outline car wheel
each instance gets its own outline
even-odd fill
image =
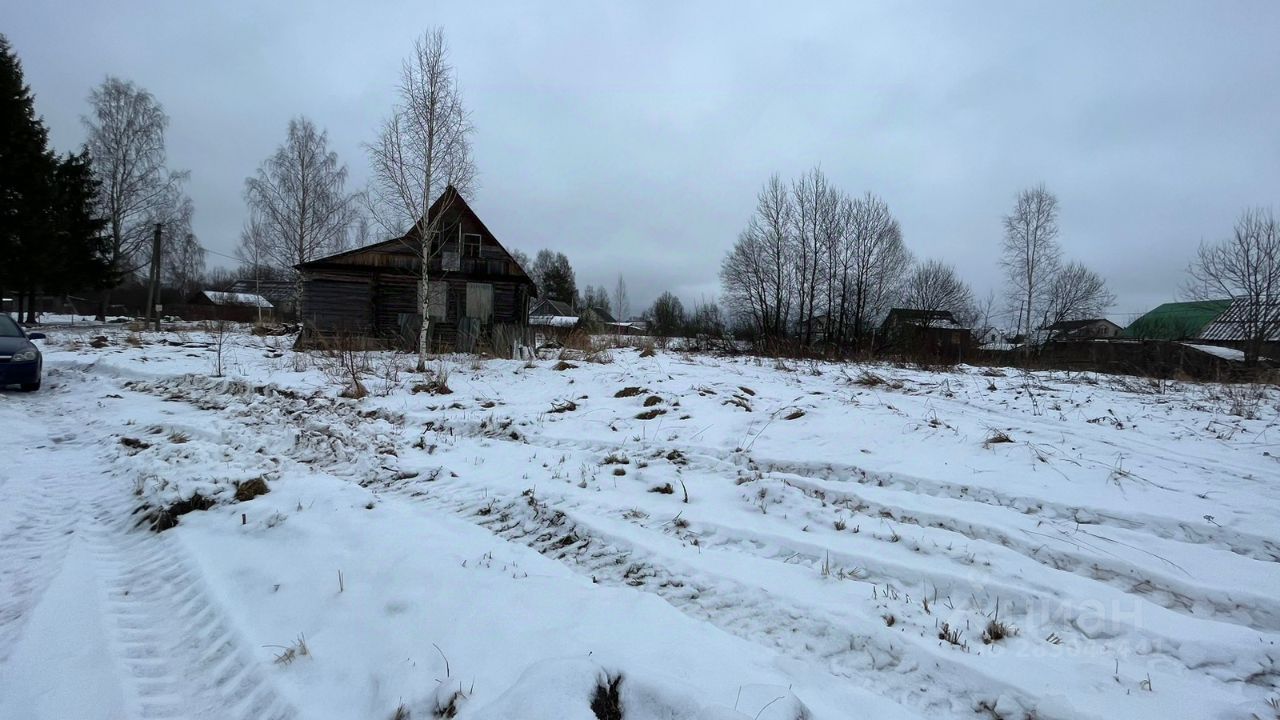
[[[21,385],[21,390],[25,392],[31,392],[38,391],[41,387],[41,383],[42,382],[38,381],[34,383],[26,383]]]

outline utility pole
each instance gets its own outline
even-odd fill
[[[144,327],[149,324],[154,316],[154,327],[155,331],[160,331],[160,317],[156,307],[159,302],[160,279],[161,243],[163,223],[156,223],[154,232],[152,254],[148,288],[147,304],[144,315]]]

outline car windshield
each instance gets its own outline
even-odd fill
[[[23,333],[17,324],[6,314],[0,314],[0,337],[24,337]]]

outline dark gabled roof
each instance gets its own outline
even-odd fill
[[[604,323],[613,323],[617,322],[610,312],[598,306],[592,306],[585,309],[585,312],[592,314],[597,321]]]
[[[1090,319],[1066,320],[1057,322],[1042,329],[1053,331],[1061,331],[1068,332],[1084,328],[1099,323],[1106,323],[1119,328],[1117,324],[1105,318],[1094,318]]]
[[[1202,330],[1196,339],[1219,341],[1243,341],[1251,339],[1250,335],[1260,330],[1266,333],[1265,340],[1271,342],[1280,341],[1280,302],[1251,301],[1246,298],[1236,298],[1223,313]]]
[[[334,254],[293,266],[300,270],[311,269],[326,265],[341,264],[341,259],[354,255],[374,251],[397,249],[408,251],[419,241],[414,237],[418,226],[425,226],[441,212],[456,202],[458,212],[465,214],[477,224],[483,233],[493,240],[506,256],[521,278],[534,287],[532,291],[535,297],[537,293],[536,285],[525,270],[468,204],[458,190],[450,184],[431,205],[426,216],[401,236]]]
[[[891,308],[885,319],[884,324],[894,321],[905,324],[916,325],[927,327],[955,329],[965,329],[958,322],[951,311],[941,310],[926,310],[907,308]]]
[[[1199,335],[1204,328],[1220,316],[1231,306],[1230,299],[1185,302],[1165,303],[1155,308],[1134,321],[1120,333],[1122,337],[1161,340],[1179,340],[1193,338]]]
[[[530,307],[529,315],[532,316],[578,317],[578,313],[574,312],[570,306],[566,303],[548,298],[541,298]]]
[[[258,294],[274,302],[281,300],[292,300],[297,293],[297,285],[294,281],[284,280],[265,280],[241,279],[233,282],[224,289],[228,292],[237,293],[249,293]]]

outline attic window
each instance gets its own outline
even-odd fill
[[[481,238],[480,234],[467,233],[463,235],[463,253],[465,257],[472,258],[476,258],[480,257]]]

